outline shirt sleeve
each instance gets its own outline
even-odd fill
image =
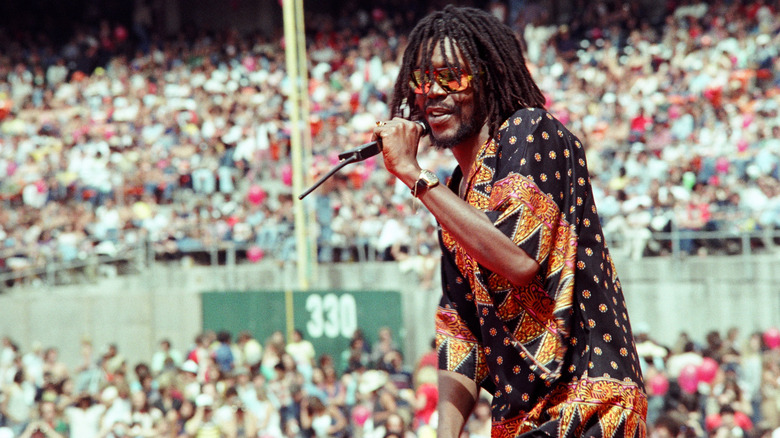
[[[542,266],[548,265],[547,277],[551,273],[548,269],[558,270],[564,258],[576,255],[576,232],[572,218],[576,209],[575,189],[576,179],[581,177],[575,166],[575,155],[571,135],[563,126],[548,113],[539,110],[517,113],[507,121],[500,133],[494,176],[486,213],[496,226]]]
[[[496,227],[511,239],[540,265],[540,276],[550,298],[556,301],[567,298],[566,294],[571,292],[577,254],[576,207],[584,202],[577,194],[577,186],[584,186],[586,175],[584,160],[579,141],[548,113],[540,110],[526,110],[517,113],[505,122],[499,134],[499,143],[495,152],[495,174],[491,179],[486,213]],[[577,160],[582,160],[582,168],[577,170]]]
[[[538,263],[540,268],[536,281],[519,287],[518,304],[535,317],[536,323],[517,329],[516,333],[535,333],[543,328],[547,334],[543,337],[528,336],[528,341],[518,339],[534,363],[554,375],[558,375],[571,331],[574,281],[578,246],[576,223],[577,204],[583,204],[577,197],[578,178],[586,178],[586,172],[577,168],[580,144],[578,140],[547,112],[540,110],[523,110],[510,117],[500,130],[494,165],[495,172],[490,181],[489,198],[485,212],[494,225]]]
[[[478,339],[456,310],[449,305],[445,296],[436,313],[436,344],[438,355],[438,366],[440,370],[452,371],[466,376],[473,380],[479,385],[485,381],[488,371],[485,355]]]
[[[482,327],[469,276],[462,271],[459,262],[463,261],[455,243],[445,231],[440,231],[442,287],[442,295],[435,319],[437,356],[439,369],[458,373],[472,380],[479,386],[491,391],[493,382],[488,377],[488,366],[483,339]]]

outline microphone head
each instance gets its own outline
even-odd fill
[[[414,123],[418,124],[422,129],[421,136],[424,136],[428,134],[429,132],[429,128],[427,124],[421,120],[414,120]]]

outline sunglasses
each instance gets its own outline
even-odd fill
[[[448,93],[460,92],[466,90],[469,86],[473,76],[466,73],[456,67],[451,68],[447,67],[435,68],[432,73],[428,71],[423,72],[419,69],[412,71],[409,85],[415,94],[427,94],[430,90],[432,83],[431,77]]]

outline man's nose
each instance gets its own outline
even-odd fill
[[[447,95],[447,91],[443,88],[439,82],[433,79],[430,83],[429,89],[426,94],[428,98]]]

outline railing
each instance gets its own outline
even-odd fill
[[[780,249],[780,230],[744,231],[692,231],[673,229],[669,232],[652,232],[648,234],[642,229],[627,236],[616,234],[608,235],[608,243],[614,258],[669,257],[680,259],[695,255],[713,254],[740,257],[746,266],[750,266],[750,259],[754,254],[772,252]],[[141,272],[155,263],[163,263],[166,259],[164,253],[156,253],[148,242],[140,242],[126,247],[118,254],[111,256],[92,253],[83,258],[65,262],[51,257],[41,265],[10,271],[0,271],[0,291],[16,285],[32,286],[38,284],[53,286],[95,281],[101,276],[123,275]],[[196,246],[180,251],[167,259],[179,262],[186,258],[193,263],[209,266],[234,266],[247,260],[247,251],[250,245],[244,243],[220,242],[213,245]],[[334,258],[338,261],[363,262],[376,260],[377,249],[360,246],[334,248],[335,252],[348,255]],[[0,253],[0,258],[6,258],[7,254]]]
[[[31,285],[42,284],[53,286],[95,281],[102,276],[113,276],[139,272],[149,265],[149,254],[147,254],[147,245],[142,243],[128,246],[113,255],[109,255],[97,253],[87,253],[72,260],[64,261],[55,256],[47,256],[42,263],[31,262],[31,266],[18,269],[0,271],[0,291],[17,284]],[[0,253],[0,258],[7,260],[9,256],[8,251]],[[19,252],[14,252],[10,257],[16,256]]]
[[[607,236],[607,240],[611,248],[623,248],[633,242],[644,240],[641,257],[656,256],[670,256],[678,259],[693,255],[703,255],[712,254],[750,257],[753,253],[772,251],[780,248],[780,230],[734,231],[704,231],[682,230],[674,228],[667,232],[652,232],[646,237],[639,236],[633,237],[622,236],[615,234]]]

